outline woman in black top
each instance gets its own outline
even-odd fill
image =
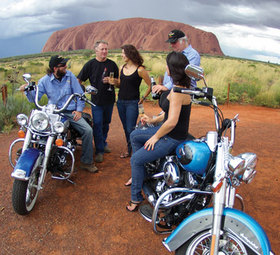
[[[125,45],[121,47],[122,49],[122,57],[125,63],[120,70],[119,79],[118,86],[119,84],[119,89],[117,105],[119,116],[121,120],[125,134],[127,143],[127,151],[121,154],[121,158],[129,157],[131,153],[130,137],[130,133],[132,132],[136,125],[139,112],[138,111],[138,105],[143,103],[145,99],[149,94],[151,90],[151,82],[148,73],[145,69],[143,65],[143,59],[137,49],[132,45]],[[140,100],[140,85],[143,78],[147,86],[148,86],[144,96]]]
[[[168,95],[164,94],[160,100],[160,107],[163,109],[164,113],[156,118],[149,118],[147,115],[141,118],[142,123],[155,123],[163,121],[162,125],[143,130],[139,129],[133,131],[130,136],[133,153],[131,159],[132,184],[131,187],[131,200],[129,204],[126,208],[129,211],[136,211],[143,198],[141,192],[142,187],[145,176],[145,163],[151,162],[170,153],[183,141],[187,138],[189,125],[189,121],[191,109],[191,99],[189,95],[179,93],[175,93],[172,89]],[[189,63],[187,58],[181,52],[171,52],[167,57],[167,73],[172,79],[175,87],[190,88],[190,78],[185,73],[185,68]]]

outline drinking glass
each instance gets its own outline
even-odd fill
[[[114,72],[110,72],[109,75],[109,86],[108,91],[112,91],[112,85],[110,84],[114,84]]]

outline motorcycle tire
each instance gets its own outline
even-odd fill
[[[14,211],[20,215],[27,215],[34,208],[38,195],[39,191],[38,188],[39,170],[35,169],[32,173],[28,181],[24,181],[16,179],[14,180],[12,194],[12,202],[14,210]]]
[[[208,230],[200,233],[187,242],[176,250],[175,254],[178,255],[187,255],[206,254],[210,254],[211,242],[211,235],[210,230]],[[223,231],[223,235],[220,236],[219,251],[224,252],[223,254],[249,255],[253,255],[254,253],[247,247],[243,243],[239,238],[232,234],[226,231]]]

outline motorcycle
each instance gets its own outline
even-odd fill
[[[213,107],[216,118],[216,128],[218,132],[209,131],[206,136],[196,139],[190,134],[185,142],[179,145],[173,153],[155,161],[145,165],[147,176],[143,185],[143,191],[149,204],[141,205],[139,209],[140,213],[147,221],[152,222],[152,213],[156,211],[157,217],[155,223],[154,230],[158,233],[166,234],[172,232],[174,228],[180,224],[187,216],[208,207],[212,200],[213,194],[211,190],[216,163],[216,147],[214,143],[215,139],[221,139],[222,132],[228,125],[228,119],[224,120],[222,114],[219,110],[215,103]],[[197,71],[201,74],[201,68],[193,65],[188,65],[188,72],[193,75]],[[205,92],[202,97],[213,98],[213,90],[210,88],[205,88]],[[159,198],[168,191],[173,191],[165,195],[158,206]],[[242,199],[237,193],[237,196],[242,206]],[[196,90],[196,98],[198,98],[198,93],[203,93]],[[204,106],[207,102],[201,102]],[[188,193],[184,190],[193,191]],[[196,78],[200,78],[197,73]]]
[[[62,113],[67,107],[71,101],[78,98],[94,106],[92,102],[86,98],[85,93],[81,94],[74,93],[68,99],[65,104],[60,110],[55,105],[51,104],[44,106],[39,105],[38,98],[38,91],[34,82],[31,82],[31,74],[24,74],[23,78],[28,85],[25,87],[25,91],[36,90],[35,100],[34,100],[36,108],[32,110],[29,118],[24,114],[17,115],[17,121],[20,126],[19,134],[19,138],[12,142],[9,149],[9,161],[14,170],[11,175],[14,179],[12,194],[12,203],[15,212],[21,215],[25,215],[31,212],[35,205],[39,192],[43,187],[47,172],[50,172],[53,179],[62,180],[66,180],[73,183],[70,178],[73,174],[75,161],[74,152],[79,144],[80,134],[72,127],[70,123]],[[97,89],[91,86],[86,86],[86,93],[97,94]],[[91,116],[83,112],[82,115],[90,125],[92,125]]]
[[[234,157],[231,153],[235,139],[236,124],[238,120],[238,114],[232,119],[224,119],[221,123],[220,127],[219,121],[221,113],[218,111],[216,99],[213,95],[213,90],[207,86],[203,73],[203,69],[191,65],[186,67],[186,72],[190,77],[203,80],[206,87],[201,90],[175,89],[175,92],[188,94],[192,95],[194,103],[213,107],[215,115],[216,131],[211,131],[207,133],[206,137],[199,140],[187,141],[177,147],[176,154],[177,160],[186,171],[196,172],[196,166],[192,163],[209,165],[209,159],[211,162],[208,171],[212,172],[212,182],[209,189],[198,189],[194,186],[190,188],[181,186],[168,189],[160,195],[155,204],[152,216],[152,223],[154,231],[158,234],[157,226],[159,219],[159,213],[163,207],[177,207],[182,201],[185,202],[184,196],[172,201],[165,203],[169,198],[182,193],[195,198],[198,194],[205,197],[209,196],[213,196],[213,206],[191,213],[187,212],[187,216],[174,230],[168,237],[163,240],[163,245],[170,251],[175,251],[175,254],[181,255],[183,254],[188,255],[201,254],[205,255],[230,254],[256,254],[273,255],[269,241],[265,232],[259,224],[251,217],[242,211],[234,208],[237,198],[241,201],[242,209],[244,209],[243,200],[236,193],[236,188],[243,183],[249,184],[254,178],[256,173],[257,154],[245,152]],[[193,143],[197,144],[206,143],[202,147],[208,146],[208,151],[212,151],[212,155],[205,157],[204,152],[201,154],[199,146],[192,147]],[[204,97],[207,101],[201,100],[197,100]]]

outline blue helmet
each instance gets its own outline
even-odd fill
[[[176,154],[182,167],[187,171],[202,175],[205,173],[209,160],[211,156],[211,152],[208,146],[205,142],[198,141],[198,142],[190,140],[191,141],[186,141],[177,146],[176,150]]]

